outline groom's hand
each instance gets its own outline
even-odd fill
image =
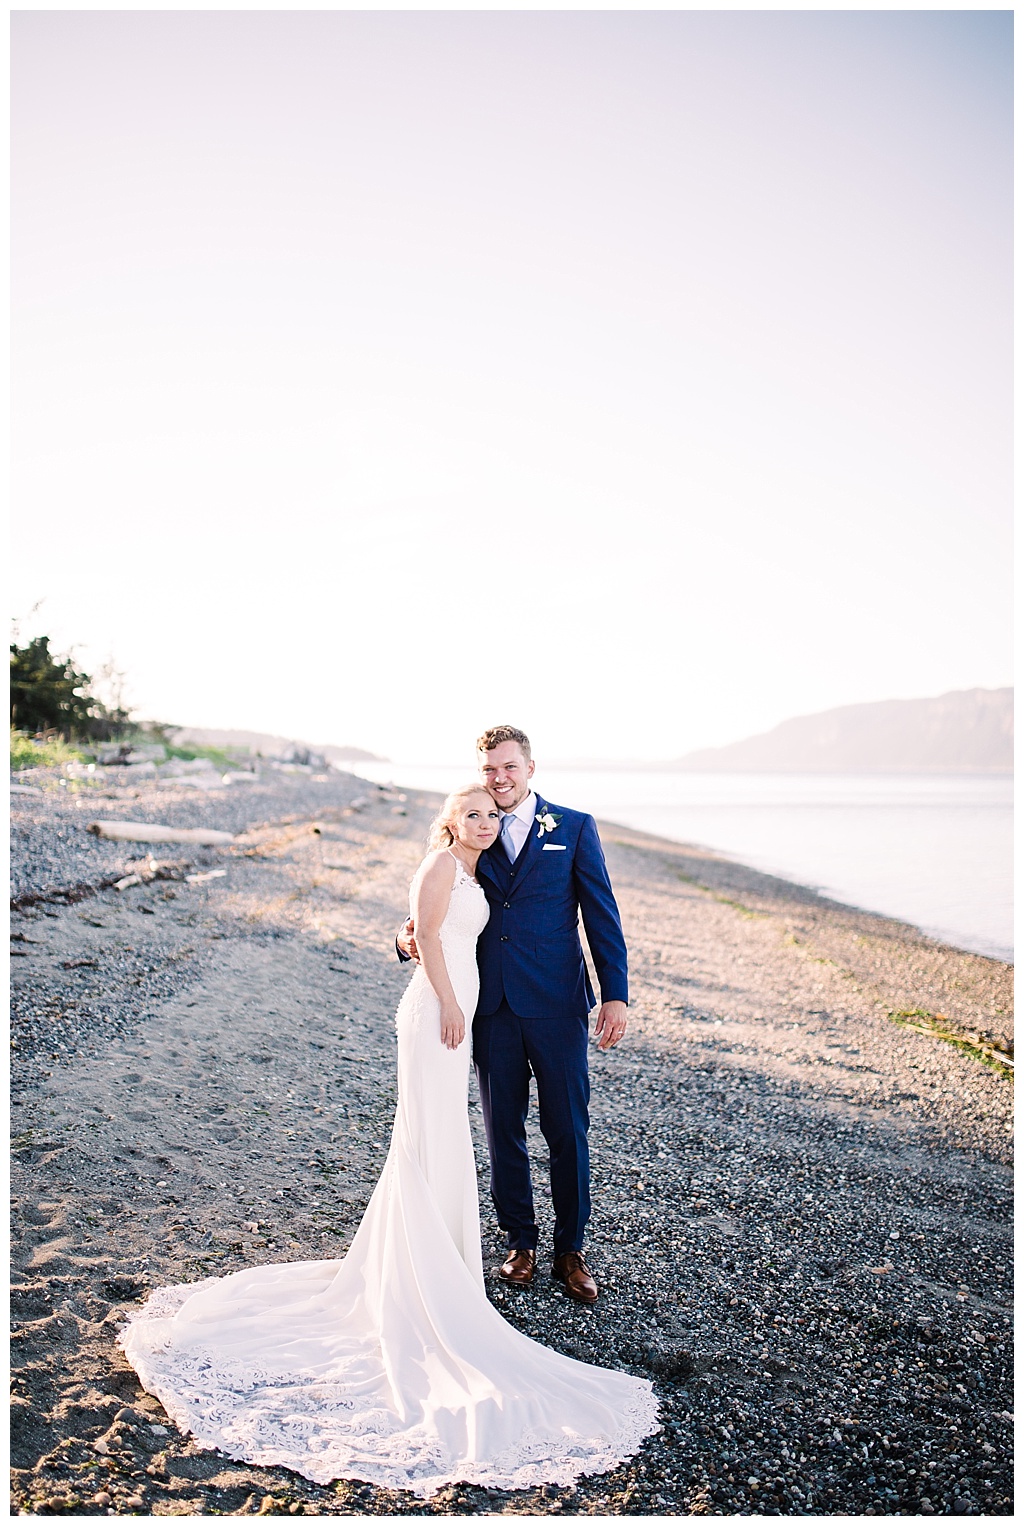
[[[599,1049],[606,1050],[616,1045],[625,1033],[627,1024],[627,1005],[620,1001],[609,1001],[602,1004],[598,1016],[595,1033]]]
[[[396,943],[407,958],[418,961],[419,957],[414,934],[414,920],[410,917],[406,921],[396,938]]]

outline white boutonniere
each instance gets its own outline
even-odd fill
[[[537,816],[536,820],[538,824],[538,837],[543,838],[546,834],[554,831],[560,823],[562,816],[546,810],[543,814]]]

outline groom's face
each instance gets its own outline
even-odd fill
[[[515,742],[503,742],[493,749],[479,754],[482,780],[486,788],[498,806],[505,811],[514,810],[528,795],[535,765],[532,760],[527,760],[519,744]]]

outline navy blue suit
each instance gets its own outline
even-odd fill
[[[480,996],[473,1026],[474,1056],[491,1159],[491,1191],[497,1215],[511,1248],[535,1248],[538,1241],[525,1130],[531,1071],[537,1079],[540,1127],[550,1150],[555,1256],[580,1249],[590,1210],[589,1183],[587,1018],[595,999],[584,962],[578,928],[581,913],[604,1001],[628,999],[626,945],[596,826],[591,816],[549,804],[537,797],[537,819],[549,811],[559,818],[556,829],[542,834],[536,819],[514,864],[510,863],[500,839],[480,856],[476,872],[490,905],[490,919],[478,942]]]

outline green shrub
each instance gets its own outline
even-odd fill
[[[10,765],[12,770],[19,770],[27,767],[56,766],[72,761],[83,761],[84,754],[58,737],[42,741],[37,741],[12,727],[10,731]]]

